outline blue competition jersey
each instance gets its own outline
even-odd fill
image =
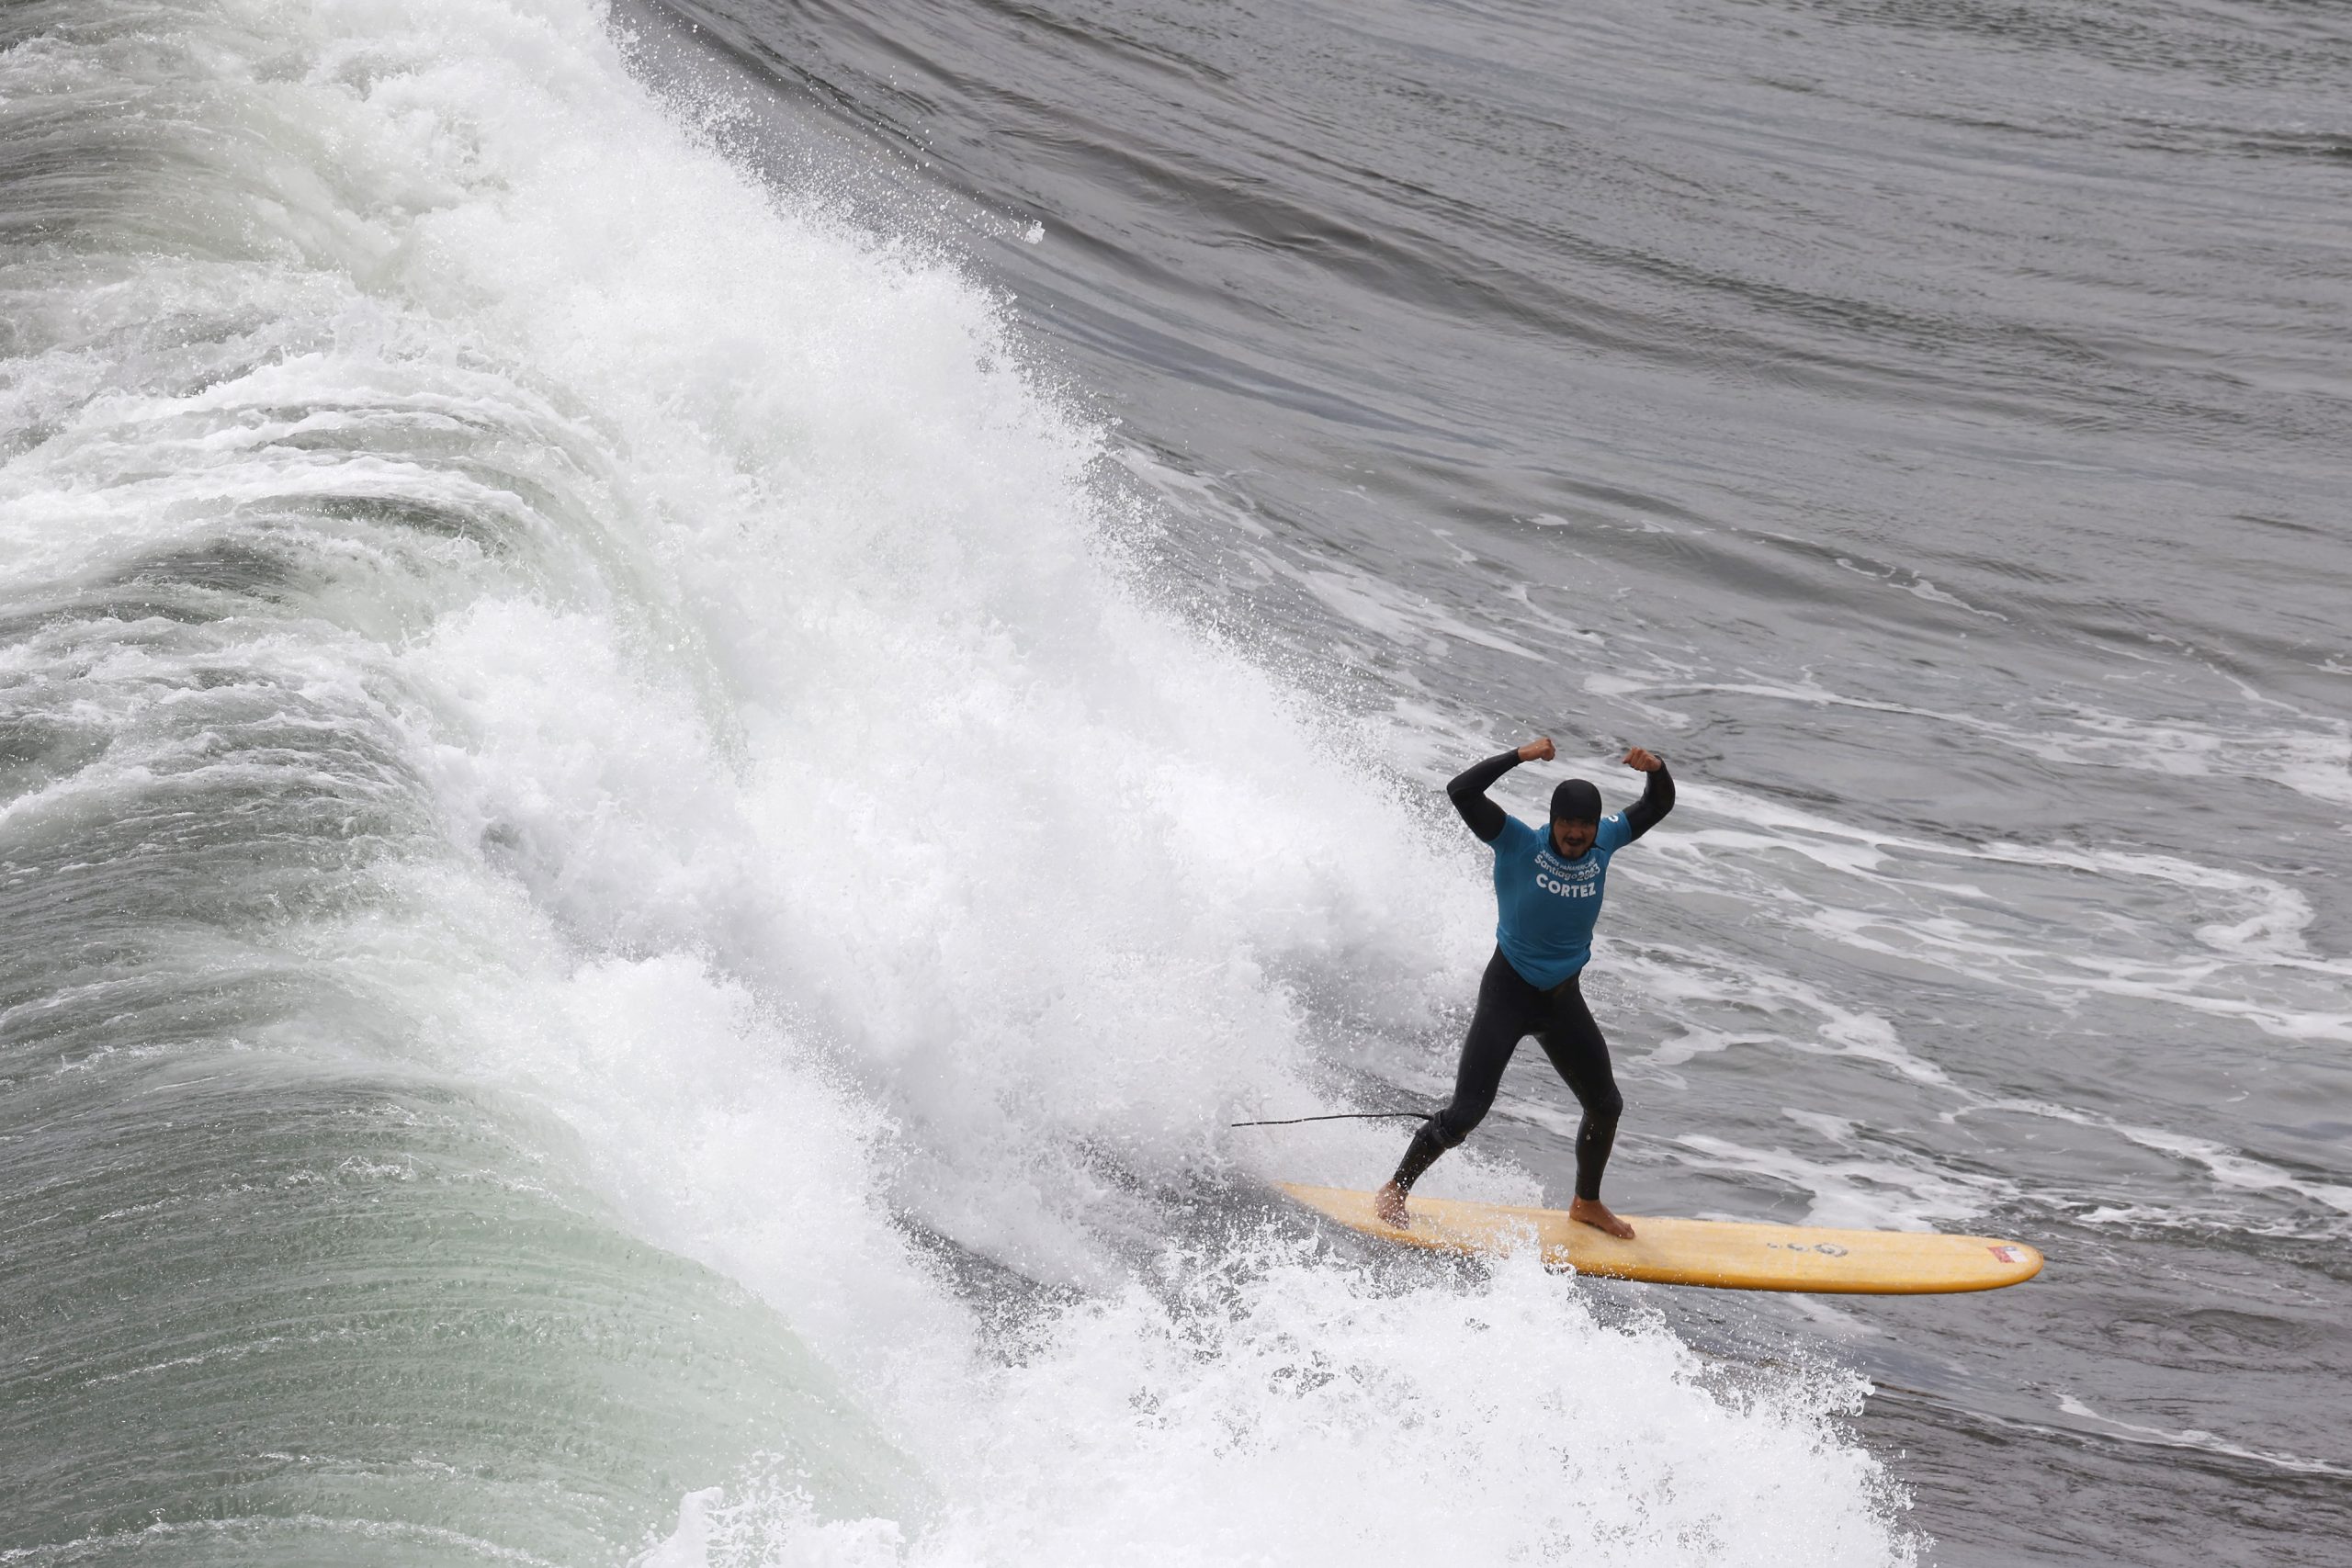
[[[1547,831],[1508,818],[1491,845],[1495,854],[1494,879],[1498,908],[1498,943],[1514,970],[1532,985],[1548,990],[1577,974],[1589,959],[1592,934],[1602,904],[1608,863],[1614,852],[1633,840],[1634,833],[1622,813],[1611,813],[1600,820],[1593,847],[1574,861],[1560,857]]]

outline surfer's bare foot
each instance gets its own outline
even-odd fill
[[[1599,1201],[1577,1197],[1572,1201],[1568,1212],[1572,1220],[1590,1225],[1620,1239],[1633,1239],[1635,1234],[1633,1227],[1616,1215]]]
[[[1373,1196],[1373,1206],[1375,1216],[1383,1223],[1396,1228],[1406,1228],[1408,1224],[1406,1192],[1394,1179],[1379,1188]]]

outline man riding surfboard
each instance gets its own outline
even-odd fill
[[[1522,761],[1550,761],[1557,754],[1550,738],[1540,738],[1466,769],[1447,785],[1448,795],[1472,831],[1495,851],[1494,877],[1498,909],[1498,945],[1482,979],[1476,1010],[1464,1041],[1453,1099],[1418,1129],[1393,1178],[1374,1195],[1374,1212],[1391,1226],[1408,1224],[1407,1196],[1415,1180],[1444,1152],[1464,1141],[1490,1109],[1504,1068],[1522,1038],[1533,1032],[1583,1109],[1577,1142],[1577,1177],[1570,1217],[1624,1239],[1634,1231],[1600,1201],[1600,1185],[1623,1107],[1604,1040],[1581,995],[1579,982],[1602,901],[1609,860],[1670,812],[1676,793],[1663,760],[1637,746],[1622,760],[1646,776],[1643,796],[1624,811],[1603,816],[1599,790],[1585,779],[1566,780],[1554,790],[1547,830],[1540,831],[1506,815],[1484,792]]]

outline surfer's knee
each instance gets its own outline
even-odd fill
[[[1624,1107],[1623,1096],[1612,1082],[1602,1086],[1582,1101],[1586,1115],[1598,1122],[1614,1124],[1622,1116]]]
[[[1424,1125],[1443,1148],[1452,1149],[1464,1142],[1483,1120],[1491,1106],[1492,1098],[1466,1100],[1457,1097],[1453,1101],[1431,1115]]]

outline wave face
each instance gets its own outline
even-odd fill
[[[1897,7],[1543,13],[739,5],[613,14],[588,0],[34,0],[0,27],[0,1461],[8,1562],[744,1563],[1905,1562],[2112,1551],[2107,1522],[2258,1494],[2247,1549],[2298,1562],[2341,1533],[2345,1286],[2327,1272],[2352,1215],[2315,1101],[2345,1089],[2342,551],[2324,482],[2345,410],[2325,355],[2345,290],[2317,224],[2343,39],[2255,7],[2114,32]],[[1675,756],[1686,803],[1623,886],[1594,982],[1634,1111],[1611,1180],[1623,1208],[2027,1233],[2062,1259],[2047,1287],[1960,1304],[1713,1302],[1336,1247],[1265,1197],[1266,1176],[1365,1183],[1396,1157],[1402,1123],[1230,1132],[1248,1117],[1422,1104],[1442,1094],[1491,914],[1483,872],[1428,786],[1522,725],[1582,755],[1645,739]],[[1562,1201],[1573,1117],[1532,1060],[1430,1191]],[[1986,1519],[2019,1480],[2015,1444],[2073,1503]],[[1951,73],[1932,113],[1900,81],[1925,58]],[[2052,90],[2087,72],[2120,96],[2101,108]]]
[[[1312,1099],[1318,990],[1401,1030],[1480,919],[1476,874],[1431,846],[1399,791],[1355,732],[1151,600],[1149,527],[1102,484],[1103,435],[1034,383],[998,298],[926,251],[854,228],[822,200],[766,191],[639,85],[595,6],[468,3],[20,7],[5,65],[8,232],[6,995],[11,1561],[609,1561],[717,1540],[795,1559],[1097,1562],[1114,1547],[1170,1562],[1434,1548],[1466,1528],[1490,1548],[1747,1537],[1745,1512],[1798,1487],[1855,1562],[1892,1551],[1879,1467],[1826,1425],[1860,1386],[1836,1371],[1733,1393],[1662,1327],[1605,1327],[1540,1276],[1400,1288],[1363,1266],[1329,1269],[1242,1196],[1211,1132],[1243,1106]],[[1503,1506],[1537,1476],[1557,1483],[1564,1421],[1621,1432],[1566,1461],[1620,1502]],[[1498,1335],[1542,1361],[1522,1391],[1459,1404]],[[1371,1515],[1403,1483],[1425,1500]]]

